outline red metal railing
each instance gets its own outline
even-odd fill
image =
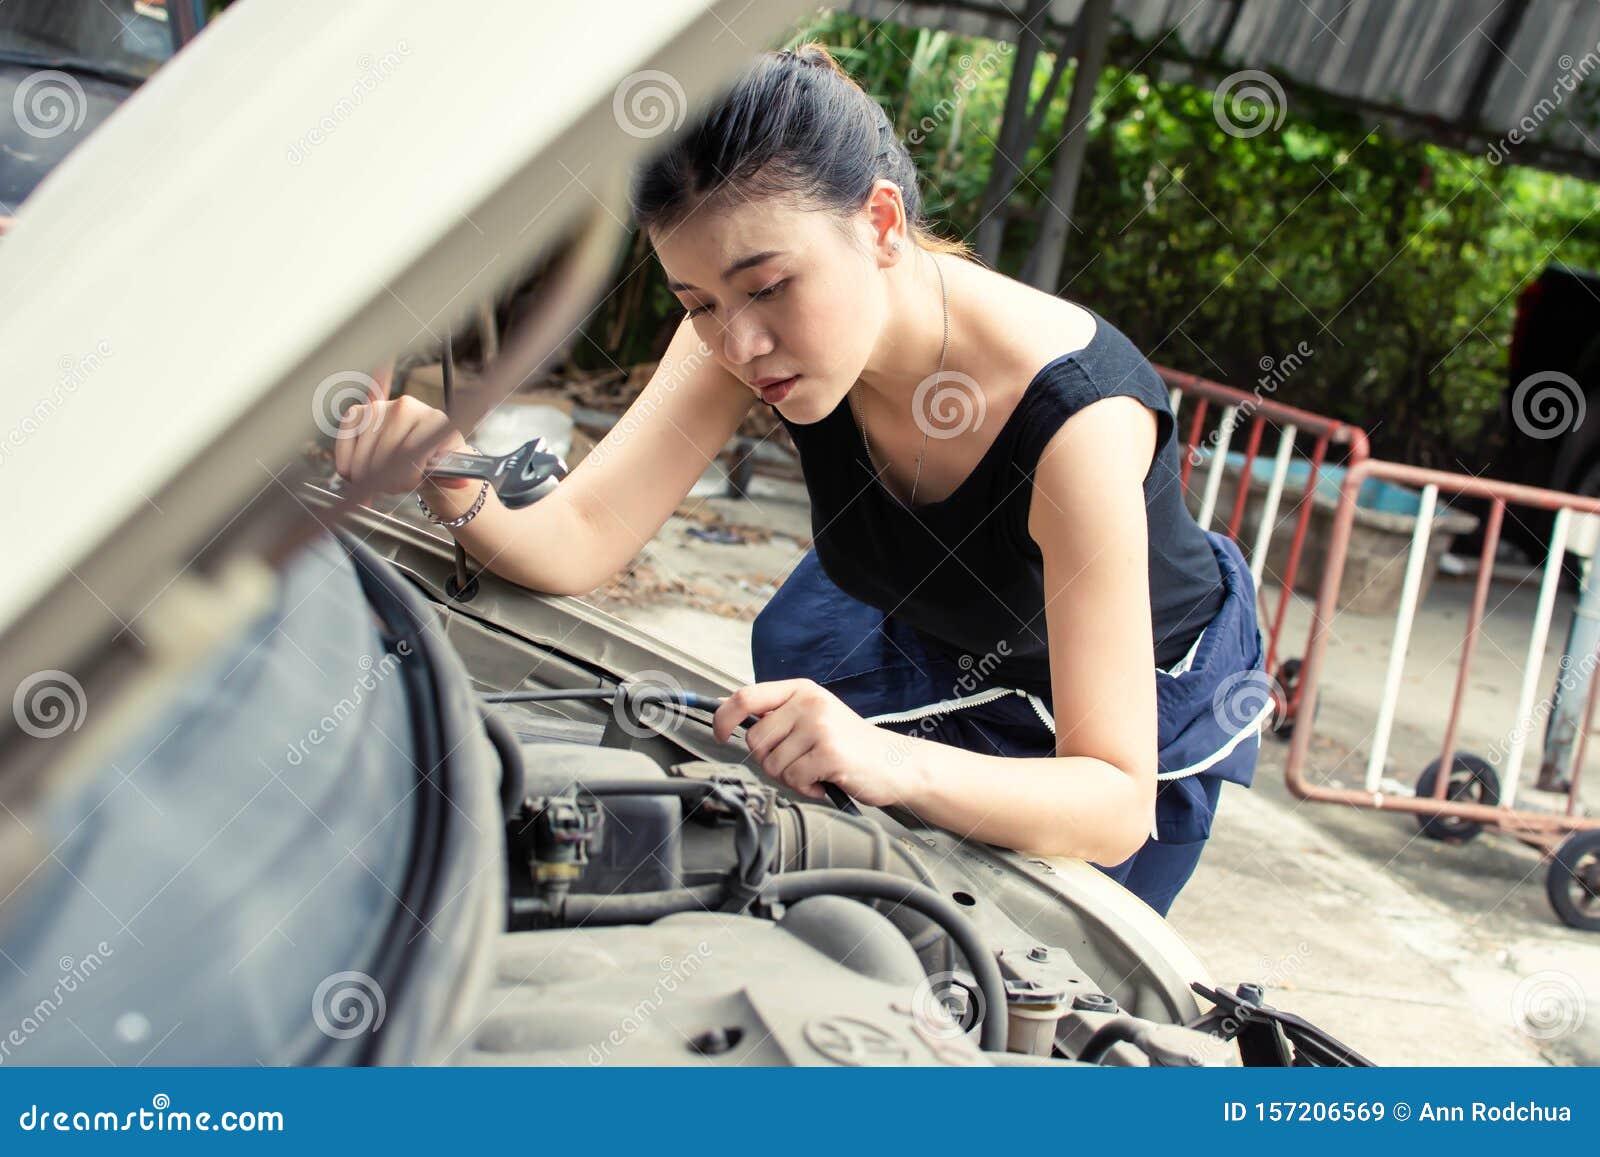
[[[1308,464],[1304,488],[1292,505],[1289,552],[1282,573],[1270,576],[1279,586],[1276,607],[1263,615],[1267,671],[1277,672],[1283,632],[1311,521],[1319,479],[1331,447],[1342,447],[1344,463],[1349,468],[1369,458],[1366,434],[1357,427],[1265,398],[1261,391],[1247,392],[1165,367],[1155,367],[1170,388],[1174,415],[1192,405],[1181,468],[1181,483],[1188,492],[1193,468],[1208,459],[1206,483],[1197,520],[1209,530],[1222,480],[1230,472],[1225,459],[1241,421],[1247,422],[1243,462],[1228,522],[1220,529],[1235,540],[1250,560],[1252,573],[1264,610],[1266,596],[1262,588],[1269,551],[1287,519],[1279,518],[1279,504],[1300,439],[1311,438],[1309,452],[1298,456]],[[1260,521],[1252,543],[1239,540],[1266,428],[1271,426],[1278,434],[1273,471],[1266,485]],[[1304,681],[1302,676],[1285,689],[1287,718],[1294,718],[1300,710]],[[1219,419],[1211,439],[1203,438],[1211,406],[1219,407]]]
[[[1514,807],[1523,746],[1552,616],[1556,587],[1566,553],[1568,529],[1573,513],[1600,515],[1600,499],[1366,458],[1353,464],[1344,480],[1334,515],[1326,565],[1301,670],[1299,711],[1286,765],[1286,781],[1298,798],[1494,824],[1530,842],[1550,848],[1568,832],[1600,827],[1600,819],[1577,816],[1577,794],[1588,730],[1592,726],[1600,675],[1591,679],[1568,786],[1565,812],[1519,810]],[[1422,495],[1390,658],[1390,673],[1369,755],[1367,782],[1361,790],[1312,783],[1305,774],[1314,727],[1315,706],[1356,513],[1356,496],[1363,482],[1376,478],[1422,489]],[[1382,790],[1381,779],[1421,577],[1437,497],[1441,492],[1489,501],[1478,572],[1464,634],[1450,713],[1444,725],[1440,757],[1431,795],[1410,796]],[[1557,512],[1543,574],[1511,746],[1498,805],[1446,798],[1461,737],[1461,716],[1493,576],[1494,562],[1508,504]]]

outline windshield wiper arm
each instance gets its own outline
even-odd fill
[[[8,49],[0,49],[0,63],[20,64],[26,67],[51,69],[90,76],[128,87],[136,87],[144,83],[145,78],[110,65],[81,58],[65,56],[48,56]]]

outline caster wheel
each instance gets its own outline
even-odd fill
[[[1496,774],[1489,762],[1469,753],[1459,753],[1453,757],[1453,767],[1446,793],[1446,799],[1495,806],[1500,803],[1500,785]],[[1417,821],[1422,834],[1432,839],[1454,843],[1466,843],[1482,831],[1481,823],[1456,817],[1418,815]],[[1417,783],[1416,792],[1419,797],[1432,796],[1440,763],[1436,760],[1427,766]]]
[[[1299,690],[1302,660],[1298,658],[1290,658],[1280,664],[1275,675],[1275,686],[1273,691],[1275,706],[1269,721],[1271,735],[1283,742],[1289,741],[1293,733],[1297,717],[1295,705]],[[1320,712],[1320,701],[1316,709]]]
[[[1547,895],[1553,908],[1562,921],[1572,927],[1590,931],[1600,931],[1600,829],[1575,832],[1559,846],[1548,869],[1546,880]]]

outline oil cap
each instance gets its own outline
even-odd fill
[[[1119,1008],[1115,1000],[1106,994],[1094,992],[1076,994],[1072,1004],[1074,1010],[1104,1013],[1113,1013],[1118,1012]]]

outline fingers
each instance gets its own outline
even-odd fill
[[[803,727],[792,730],[781,740],[771,745],[766,754],[758,758],[762,771],[770,777],[784,782],[800,790],[805,790],[809,781],[797,781],[791,777],[796,771],[800,760],[815,749],[815,736]]]
[[[719,742],[727,742],[735,728],[749,715],[763,716],[787,703],[794,695],[818,687],[812,680],[796,679],[759,683],[746,686],[727,698],[715,714],[713,721],[714,734]]]
[[[343,418],[334,446],[335,470],[355,482],[371,482],[388,492],[403,493],[419,485],[423,470],[438,448],[452,439],[447,415],[412,398],[404,397],[391,401],[371,401],[349,407]]]
[[[351,478],[352,453],[360,416],[354,412],[361,408],[353,405],[345,412],[334,442],[335,471],[342,477]]]
[[[448,418],[442,412],[417,404],[396,413],[396,420],[387,424],[374,455],[373,464],[379,483],[387,490],[403,492],[415,489],[421,482],[422,474],[437,445],[445,441],[449,430]]]
[[[768,754],[793,734],[799,721],[798,714],[787,705],[761,717],[757,723],[746,731],[745,740],[751,754],[760,765],[771,773],[766,762]]]
[[[358,419],[356,425],[355,444],[352,450],[352,479],[359,482],[369,481],[375,455],[386,428],[392,430],[392,404],[385,402],[351,407],[351,411],[365,417],[365,425]]]
[[[397,471],[402,470],[409,483],[407,489],[414,488],[420,481],[423,472],[435,454],[435,449],[448,423],[443,414],[435,411],[431,414],[424,415],[417,421],[396,431],[393,442],[384,447],[385,460]]]
[[[822,783],[834,769],[823,746],[819,744],[804,752],[787,764],[779,775],[772,776],[806,797],[819,800],[827,798]]]
[[[746,717],[756,715],[760,720],[749,727],[745,739],[752,756],[764,774],[809,798],[821,800],[827,798],[821,782],[840,768],[837,745],[814,720],[829,694],[809,678],[753,684],[740,689],[725,700],[713,717],[713,732],[719,742],[726,742]]]
[[[838,769],[837,749],[815,718],[810,698],[823,692],[810,680],[792,680],[775,691],[776,683],[744,689],[752,693],[739,703],[732,706],[733,711],[739,710],[745,702],[759,704],[787,691],[788,696],[779,707],[769,711],[746,731],[745,740],[754,762],[766,776],[810,798],[826,798],[820,781]]]
[[[374,443],[376,428],[381,424],[385,403],[364,402],[351,405],[345,410],[335,440],[335,464],[340,473],[354,481],[360,481],[363,476],[363,464]]]

